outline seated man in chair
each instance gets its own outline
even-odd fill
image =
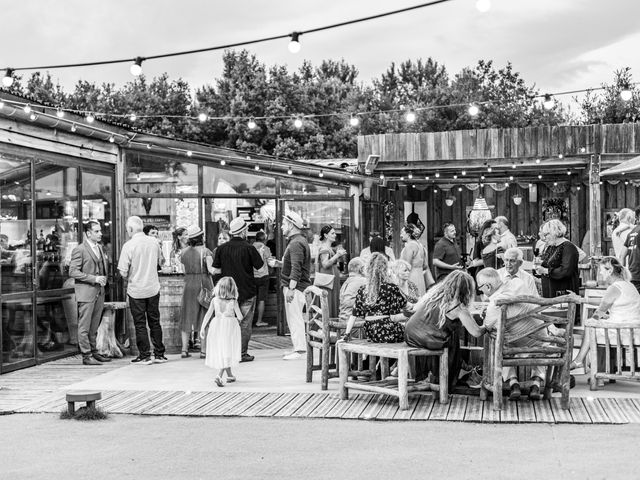
[[[490,299],[485,313],[484,324],[487,329],[491,330],[502,314],[502,308],[495,303],[499,300],[522,295],[532,295],[529,290],[520,278],[511,278],[508,282],[503,282],[498,271],[492,268],[486,268],[477,273],[478,289]],[[546,371],[546,366],[531,366],[531,379],[533,383],[529,391],[529,399],[533,401],[541,399],[541,390]],[[544,324],[541,320],[534,318],[525,318],[520,321],[508,323],[505,327],[505,338],[518,335],[534,326]],[[520,399],[521,391],[515,367],[503,367],[503,379],[509,382],[510,392],[509,399],[514,401]],[[507,307],[507,318],[511,318],[535,309],[537,305],[526,304],[514,304]],[[513,346],[530,347],[540,345],[545,345],[545,343],[536,338],[525,337],[509,344]],[[535,333],[545,336],[548,332],[544,329]]]

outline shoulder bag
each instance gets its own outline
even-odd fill
[[[328,274],[319,272],[319,265],[321,260],[320,259],[321,254],[319,253],[315,263],[315,275],[313,283],[314,286],[321,287],[327,289],[332,290],[334,283],[335,276],[332,274]]]
[[[213,290],[210,285],[205,285],[205,275],[208,279],[209,275],[207,271],[205,266],[203,270],[204,262],[204,249],[201,252],[201,261],[200,263],[202,272],[201,277],[201,288],[198,294],[197,299],[198,303],[203,307],[207,309],[209,308],[214,295]]]

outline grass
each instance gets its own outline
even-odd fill
[[[66,420],[69,419],[73,419],[82,421],[103,420],[108,419],[108,414],[101,409],[97,407],[82,407],[76,410],[75,414],[71,415],[67,409],[62,410],[60,414],[60,419]]]

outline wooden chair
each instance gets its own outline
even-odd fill
[[[348,388],[390,395],[398,397],[400,411],[409,409],[408,393],[425,390],[419,386],[409,385],[410,365],[411,359],[416,356],[439,356],[439,401],[444,404],[448,402],[448,349],[430,350],[408,346],[405,342],[397,343],[374,343],[361,339],[356,339],[345,342],[338,342],[341,398],[344,400],[348,399]],[[349,353],[369,355],[370,370],[363,372],[350,370]],[[398,377],[389,378],[389,358],[397,359]],[[375,380],[376,359],[380,357],[382,377],[379,381]],[[364,376],[365,380],[356,380]],[[349,381],[349,377],[357,378]]]
[[[327,390],[329,378],[334,378],[338,376],[337,356],[335,346],[340,334],[346,327],[346,323],[329,317],[328,293],[324,290],[312,285],[305,289],[306,305],[305,323],[307,346],[307,360],[306,379],[308,383],[312,382],[313,372],[321,370],[321,390]],[[318,363],[315,363],[315,351],[318,351]]]
[[[502,314],[492,331],[485,335],[483,379],[481,385],[480,399],[486,400],[490,390],[493,394],[493,402],[494,410],[501,410],[503,403],[503,367],[512,366],[526,366],[539,365],[558,368],[554,376],[561,386],[562,394],[561,404],[563,409],[569,409],[570,376],[569,371],[573,346],[573,330],[577,299],[569,295],[553,298],[544,298],[529,296],[519,296],[506,300],[499,300],[496,304],[502,307]],[[531,327],[517,336],[505,336],[505,327],[508,322],[514,322],[531,317],[544,321],[541,325]],[[532,310],[511,318],[507,317],[507,307],[517,303],[525,303],[539,305]],[[526,337],[537,338],[551,345],[526,347],[517,346],[517,341]],[[550,325],[557,325],[564,329],[564,334],[560,336],[553,335],[543,336],[537,333]],[[552,391],[552,368],[548,368],[545,381],[544,399],[549,399]],[[556,308],[565,303],[568,304],[566,310]]]
[[[634,337],[636,332],[640,335],[640,318],[631,319],[623,324],[589,318],[584,322],[585,329],[589,331],[590,348],[589,352],[590,366],[590,390],[597,390],[597,379],[622,380],[640,380],[640,376],[636,370],[638,366],[638,355],[637,348],[640,344]],[[604,354],[604,372],[598,372],[598,357]],[[612,366],[612,356],[615,352],[615,366]],[[628,365],[629,370],[623,371],[624,364]]]

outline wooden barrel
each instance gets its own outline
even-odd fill
[[[184,279],[183,275],[177,275],[160,275],[160,298],[159,302],[160,322],[162,329],[164,346],[167,354],[179,353],[181,350],[181,336],[180,325],[182,297],[184,288]],[[133,355],[138,355],[138,352],[135,340],[135,328],[132,317],[129,310],[127,310],[127,329]],[[153,346],[150,339],[151,353],[153,353]]]

